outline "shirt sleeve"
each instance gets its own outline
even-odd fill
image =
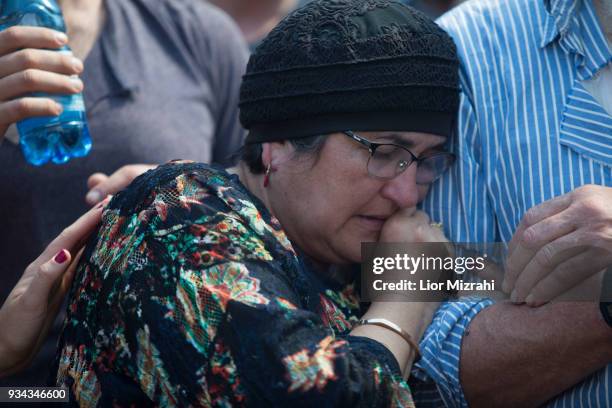
[[[436,312],[432,323],[426,331],[420,345],[422,357],[413,367],[412,375],[421,381],[434,383],[437,390],[437,395],[440,399],[439,403],[432,406],[459,407],[468,407],[460,382],[459,368],[462,340],[467,333],[469,325],[475,316],[487,307],[493,304],[493,300],[477,298],[467,298],[460,301],[445,302]],[[417,396],[417,403],[421,402]]]
[[[156,249],[156,256],[140,263],[127,285],[130,289],[123,297],[120,307],[124,316],[127,346],[132,356],[132,375],[146,395],[159,405],[240,405],[246,402],[254,406],[365,406],[412,406],[412,397],[407,384],[403,381],[396,361],[387,349],[374,340],[353,336],[338,337],[324,324],[318,314],[302,308],[280,262],[275,262],[257,237],[233,218],[201,215],[215,222],[216,228],[194,225],[186,231],[154,232],[142,246]]]

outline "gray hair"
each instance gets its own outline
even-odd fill
[[[303,156],[309,156],[317,158],[326,140],[326,135],[318,135],[302,138],[286,140],[295,148],[296,155]],[[254,174],[263,174],[265,171],[265,167],[262,160],[263,143],[245,144],[240,152],[241,160],[245,162],[248,166],[250,171]]]

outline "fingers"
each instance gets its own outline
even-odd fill
[[[89,177],[87,181],[87,185],[88,189],[92,189],[93,188],[97,185],[105,181],[109,178],[109,176],[103,173],[94,173]]]
[[[72,282],[76,269],[78,263],[84,251],[84,248],[81,248],[77,254],[73,256],[72,261],[70,265],[65,272],[61,283],[59,292],[58,297],[62,299],[65,294],[68,290]]]
[[[128,186],[132,181],[136,177],[148,170],[155,168],[157,166],[151,165],[128,165],[122,167],[109,177],[101,173],[94,173],[88,180],[88,186],[91,190],[86,195],[85,199],[88,204],[93,205],[101,199],[110,194],[114,194]]]
[[[568,239],[564,238],[550,243],[541,248],[529,262],[519,275],[514,285],[511,289],[511,300],[514,302],[524,302],[527,296],[538,283],[547,276],[551,274],[558,266],[571,259],[587,251],[587,247],[578,247]]]
[[[550,217],[561,212],[569,207],[571,203],[571,194],[566,194],[554,198],[530,209],[523,217],[508,247],[508,253],[510,257],[523,238],[523,234],[525,230],[549,217]]]
[[[87,194],[85,198],[86,202],[90,205],[94,205],[100,201],[104,196],[101,190],[94,187],[100,186],[104,186],[107,181],[108,181],[109,177],[108,175],[101,173],[94,173],[88,178],[87,185],[88,189],[90,190]]]
[[[83,89],[83,82],[78,78],[36,69],[28,69],[10,75],[4,78],[0,79],[0,100],[4,101],[36,92],[41,92],[62,95],[80,93]]]
[[[612,261],[611,257],[602,249],[597,248],[582,252],[560,264],[550,273],[541,280],[531,291],[524,301],[531,306],[537,306],[550,301],[585,281],[585,276],[592,276],[606,268]],[[588,274],[582,273],[576,273],[576,271],[585,271],[585,267],[592,272]]]
[[[430,223],[430,218],[428,214],[422,211],[417,211],[412,214],[414,221],[419,223],[429,225]]]
[[[35,69],[53,72],[66,75],[79,75],[83,70],[83,63],[77,58],[71,55],[50,50],[32,49],[23,49],[16,52],[0,57],[0,78],[6,77],[15,73],[29,69]]]
[[[65,34],[45,28],[14,26],[0,32],[0,138],[2,138],[11,124],[30,117],[51,116],[58,116],[62,111],[61,105],[49,98],[41,98],[23,97],[29,94],[40,92],[66,95],[81,92],[83,88],[83,84],[80,79],[70,76],[80,74],[83,69],[83,62],[69,54],[52,51],[67,44],[68,40]]]
[[[565,211],[565,210],[551,216],[547,217],[525,229],[523,233],[523,237],[519,244],[531,249],[536,249],[540,248],[544,245],[570,233],[576,229],[576,226],[571,216],[571,211]]]
[[[67,36],[63,33],[46,28],[21,26],[14,26],[0,32],[0,56],[18,50],[27,48],[50,49],[58,49],[67,44],[68,40]]]
[[[128,185],[134,177],[129,169],[126,170],[127,165],[108,177],[104,178],[101,173],[93,174],[94,181],[98,180],[99,182],[86,194],[86,202],[90,205],[94,205],[109,194],[113,194],[119,191]]]
[[[48,116],[57,116],[61,113],[63,109],[62,105],[49,98],[41,98],[27,97],[3,103],[0,103],[0,135],[4,135],[10,124],[15,123],[21,120],[29,117]]]
[[[488,260],[484,261],[485,267],[482,271],[476,272],[477,276],[484,280],[492,280],[497,282],[502,281],[504,275],[503,268],[495,262]]]
[[[22,298],[24,307],[30,310],[38,310],[45,311],[48,303],[50,294],[59,277],[70,267],[71,255],[67,249],[62,249],[52,258],[38,267],[38,272],[32,280],[26,293]]]
[[[78,263],[83,253],[84,249],[82,247],[79,252],[74,256],[72,258],[69,265],[63,273],[61,280],[56,283],[57,287],[51,290],[49,297],[49,312],[54,316],[61,305],[65,296],[69,289],[73,280]]]
[[[380,242],[402,242],[406,243],[429,242],[446,242],[448,241],[443,232],[440,228],[430,225],[430,218],[427,213],[420,211],[416,211],[413,209],[409,209],[399,211],[387,220],[382,229],[379,239]]]
[[[509,255],[506,261],[506,273],[503,285],[504,292],[508,293],[512,292],[518,278],[525,274],[525,268],[535,259],[533,266],[545,264],[550,267],[554,266],[551,262],[555,254],[549,251],[555,247],[546,246],[562,237],[570,235],[575,229],[575,225],[570,216],[571,211],[564,211],[545,218],[534,224],[529,225],[535,218],[525,223],[522,232],[517,230],[513,238],[516,244],[513,250]]]
[[[62,249],[67,249],[73,253],[83,245],[89,236],[100,222],[103,209],[110,199],[110,197],[86,213],[71,225],[62,231],[56,239],[52,241],[38,259],[44,262]]]

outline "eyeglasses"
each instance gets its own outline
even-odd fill
[[[358,135],[351,131],[345,131],[344,134],[368,149],[370,153],[367,165],[368,172],[371,176],[382,179],[392,179],[406,170],[413,162],[417,163],[416,183],[423,185],[430,184],[442,176],[442,174],[451,167],[455,160],[455,155],[448,152],[438,152],[421,157],[418,157],[409,150],[401,145],[390,143],[378,143],[372,142]]]

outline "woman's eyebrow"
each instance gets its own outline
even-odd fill
[[[375,139],[380,140],[388,140],[393,143],[410,149],[415,147],[418,143],[411,139],[407,139],[399,134],[386,134]],[[442,139],[435,143],[430,146],[427,146],[426,150],[432,149],[439,148],[445,145],[448,139],[441,137],[436,137],[436,139]]]
[[[406,147],[407,148],[411,148],[415,146],[415,142],[412,140],[408,139],[408,140],[398,134],[388,134],[375,138],[378,140],[383,140],[387,141],[387,140],[395,144]]]
[[[430,147],[429,147],[430,149],[435,148],[440,148],[445,146],[447,142],[447,139],[445,138],[439,142],[436,143]]]

